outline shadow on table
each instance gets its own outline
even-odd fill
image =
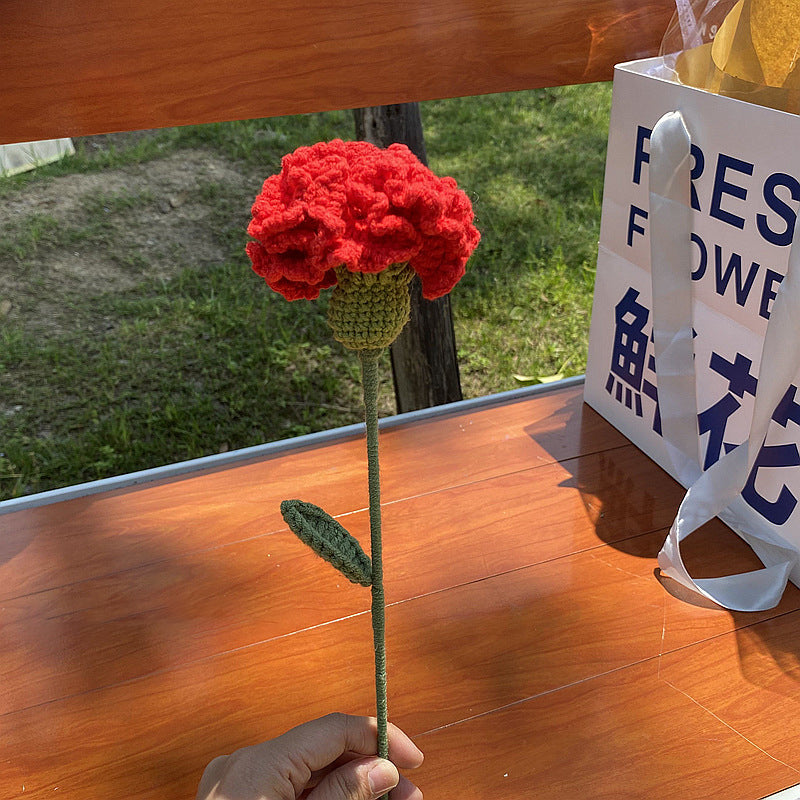
[[[215,673],[208,656],[267,638],[274,621],[284,614],[268,587],[292,581],[285,573],[291,559],[285,548],[277,568],[272,533],[249,543],[252,560],[242,559],[242,543],[203,548],[191,539],[197,525],[211,524],[201,509],[189,507],[186,518],[152,517],[152,523],[106,513],[114,498],[104,501],[87,498],[70,502],[67,511],[50,506],[0,517],[0,737],[14,758],[0,765],[0,784],[19,791],[70,791],[90,797],[94,785],[118,797],[135,796],[135,785],[162,787],[172,797],[176,781],[182,785],[180,796],[192,796],[205,763],[223,750],[214,744],[219,717],[239,710],[204,694]],[[260,740],[263,729],[245,713],[237,730],[242,744]],[[252,607],[264,618],[258,630],[251,622]]]
[[[577,395],[565,396],[564,405],[557,413],[561,417],[558,428],[538,423],[527,427],[526,432],[557,459],[563,446],[563,429],[580,430],[580,458],[559,458],[560,465],[571,474],[561,485],[577,488],[587,515],[593,521],[598,541],[628,554],[652,560],[653,576],[672,597],[713,614],[730,613],[735,628],[742,674],[750,683],[797,698],[796,685],[800,679],[800,590],[790,583],[781,602],[775,609],[760,613],[727,611],[661,574],[655,559],[686,491],[649,458],[626,440],[620,441],[618,433]],[[707,578],[759,569],[762,565],[748,545],[722,522],[714,519],[682,542],[682,555],[688,571],[696,578]],[[765,658],[778,665],[782,674],[792,679],[781,690],[774,685],[774,674],[763,668]]]

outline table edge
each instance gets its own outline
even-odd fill
[[[222,468],[250,460],[268,457],[310,447],[323,445],[351,437],[364,435],[364,423],[356,423],[313,433],[179,462],[14,498],[0,502],[0,515],[109,491],[127,488],[172,478],[184,477],[207,470]],[[586,376],[579,375],[554,381],[455,402],[386,417],[379,421],[380,430],[387,430],[408,424],[527,399],[536,396],[583,385]]]

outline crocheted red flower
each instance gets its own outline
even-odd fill
[[[254,238],[246,247],[254,269],[270,286],[290,300],[302,298],[312,299],[337,282],[335,268],[342,266],[353,272],[380,272],[391,264],[408,263],[421,278],[423,296],[432,300],[449,292],[464,274],[466,262],[480,239],[469,199],[452,178],[438,178],[403,145],[395,144],[384,150],[368,143],[335,141],[300,148],[283,159],[281,172],[267,179],[253,206],[248,232]]]

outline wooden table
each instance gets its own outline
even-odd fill
[[[800,782],[800,592],[791,586],[778,609],[758,614],[731,613],[678,597],[675,585],[658,580],[655,558],[682,494],[678,485],[582,403],[580,385],[457,407],[442,416],[415,415],[382,431],[382,450],[388,619],[390,717],[417,739],[427,758],[415,778],[429,800],[630,799],[755,800]],[[351,434],[207,471],[15,511],[0,516],[0,798],[141,799],[192,798],[203,767],[213,756],[275,735],[298,722],[335,710],[370,714],[373,700],[368,590],[347,583],[287,532],[279,513],[279,500],[296,495],[325,507],[363,541],[367,536],[364,440]],[[690,538],[687,560],[698,575],[755,566],[748,549],[719,523]]]

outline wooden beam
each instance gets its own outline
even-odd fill
[[[420,281],[416,278],[411,285],[411,319],[390,349],[397,411],[401,413],[459,401],[462,397],[455,337],[449,295],[430,302],[423,298]]]
[[[461,4],[443,0],[373,0],[369,4],[348,0],[240,0],[226,5],[215,0],[69,0],[3,0],[0,30],[0,143],[388,104],[610,79],[613,63],[655,54],[674,7],[673,0],[502,0],[485,4]]]

